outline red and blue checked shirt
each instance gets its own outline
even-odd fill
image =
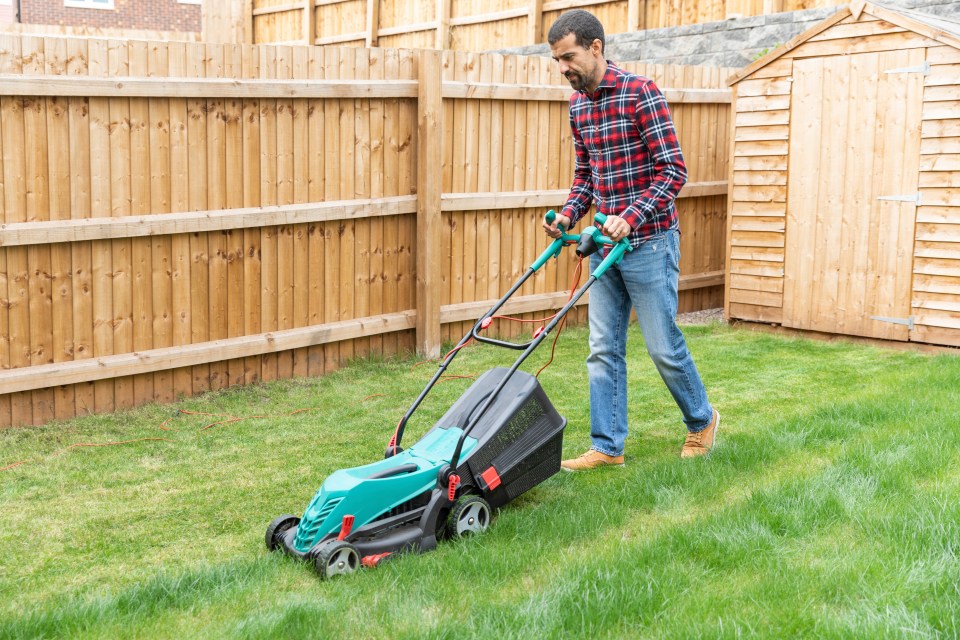
[[[594,94],[578,91],[570,97],[570,120],[577,158],[573,185],[562,213],[571,219],[571,228],[595,203],[599,212],[623,217],[631,226],[630,242],[635,248],[645,239],[679,226],[674,200],[686,181],[687,173],[678,140],[665,97],[652,80],[624,71],[607,60],[607,69]]]

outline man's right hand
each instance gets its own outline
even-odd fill
[[[556,239],[561,237],[563,232],[558,227],[558,225],[563,225],[564,229],[569,230],[571,222],[569,218],[561,214],[557,214],[552,225],[547,223],[546,216],[544,216],[542,225],[545,232],[549,237]]]

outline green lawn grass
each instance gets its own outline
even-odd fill
[[[398,419],[435,369],[408,361],[361,361],[323,379],[286,381],[215,393],[171,405],[0,432],[0,466],[27,461],[0,474],[0,638],[41,637],[435,638],[960,637],[960,358],[881,349],[844,342],[823,343],[749,332],[715,324],[684,329],[712,399],[723,415],[717,448],[707,459],[679,460],[683,431],[678,411],[645,355],[639,333],[631,333],[631,425],[626,468],[555,476],[500,511],[486,535],[442,544],[430,555],[408,556],[336,581],[320,582],[310,566],[264,550],[263,531],[280,513],[301,513],[323,478],[334,470],[378,460]],[[561,339],[555,363],[540,376],[546,391],[568,422],[564,453],[576,456],[589,445],[585,329],[569,329]],[[407,431],[412,443],[471,383],[452,379],[439,385]],[[451,374],[475,374],[510,361],[504,350],[471,347],[455,360]],[[162,426],[178,409],[241,416],[274,415],[199,430],[219,418],[180,414]],[[66,448],[73,444],[130,440],[166,437],[101,448]],[[535,371],[550,355],[542,348],[525,368]]]

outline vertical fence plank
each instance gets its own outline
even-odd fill
[[[411,100],[405,100],[400,103],[400,195],[410,195],[416,193],[418,176],[417,166],[418,152],[418,102]],[[417,308],[417,288],[414,276],[417,264],[414,249],[418,241],[415,216],[407,216],[406,223],[400,227],[400,253],[401,291],[406,294],[401,300],[405,300],[404,309]],[[400,78],[413,80],[418,78],[418,58],[416,53],[406,50],[401,52],[400,65]],[[399,348],[404,351],[412,352],[416,350],[416,331],[405,331],[398,336]]]
[[[278,226],[261,228],[261,331],[275,331],[278,327],[278,275],[277,240]],[[260,135],[261,148],[260,161],[261,206],[277,204],[277,100],[261,100],[260,116],[261,120]],[[276,48],[260,48],[261,58],[260,74],[263,79],[275,79],[277,75]],[[263,355],[263,379],[267,381],[277,379],[279,374],[278,363],[278,354]]]
[[[353,318],[355,305],[353,289],[355,285],[355,242],[356,220],[345,220],[340,222],[340,277],[338,285],[339,297],[338,319],[345,320]],[[355,169],[357,149],[356,141],[355,100],[340,100],[340,161],[341,165],[339,175],[341,197],[348,199],[354,197],[355,181]],[[340,52],[338,75],[339,79],[348,80],[353,79],[357,52],[352,48],[343,47]],[[355,356],[355,343],[351,339],[340,343],[340,363],[345,363]]]
[[[420,170],[417,177],[418,210],[417,215],[417,330],[416,343],[418,351],[429,357],[438,357],[440,353],[440,293],[437,275],[440,267],[439,247],[441,227],[440,207],[441,203],[441,180],[436,172],[423,169],[440,166],[442,151],[442,137],[441,58],[438,52],[424,50],[419,53],[418,118],[418,166]]]
[[[28,97],[23,101],[24,151],[25,155],[26,219],[30,221],[49,220],[49,179],[46,98]],[[52,362],[53,335],[52,284],[52,261],[50,245],[35,245],[27,248],[27,267],[28,271],[27,292],[30,322],[29,335],[29,365],[40,365]],[[23,73],[27,75],[41,75],[45,73],[45,55],[43,38],[26,36],[23,40]],[[42,424],[53,418],[55,413],[53,389],[40,389],[32,392],[33,424]]]
[[[171,211],[171,156],[170,101],[164,98],[149,100],[150,212],[162,213]],[[160,235],[151,239],[153,328],[152,337],[155,349],[173,346],[174,307],[172,283],[173,263],[172,236]],[[148,77],[168,77],[168,45],[164,43],[151,43],[147,55]],[[164,370],[154,373],[154,399],[159,402],[170,402],[174,400],[173,371]]]
[[[187,177],[188,191],[188,207],[190,211],[198,211],[207,209],[210,181],[208,169],[207,99],[194,98],[187,101],[187,141],[189,173]],[[209,340],[211,323],[210,304],[210,254],[209,233],[191,233],[189,239],[191,330],[190,343],[203,342]],[[186,50],[186,76],[194,78],[203,78],[205,74],[206,45],[199,43],[188,43]],[[194,395],[210,390],[210,364],[192,366],[192,384]]]
[[[151,182],[152,171],[150,145],[150,100],[145,98],[131,98],[129,102],[130,122],[130,134],[131,214],[142,215],[152,213]],[[151,242],[149,238],[133,238],[131,244],[132,269],[131,276],[132,298],[132,348],[138,352],[153,348],[154,321],[153,300],[153,263]],[[146,42],[129,41],[129,73],[134,76],[145,77],[149,74],[149,50]],[[155,395],[153,374],[143,374],[133,377],[133,401],[138,405],[153,399]]]
[[[225,138],[225,206],[230,209],[244,207],[244,177],[243,100],[239,98],[228,98],[224,102]],[[244,281],[245,259],[244,230],[234,229],[225,232],[226,290],[226,337],[232,338],[244,336]],[[224,78],[243,78],[242,47],[236,43],[224,48]],[[245,384],[245,364],[243,359],[232,359],[227,364],[227,384],[231,386]]]
[[[370,301],[372,249],[371,244],[371,220],[366,219],[355,222],[355,239],[353,293],[353,317],[365,317],[369,315]],[[355,153],[353,170],[354,174],[354,189],[351,198],[367,198],[370,194],[371,174],[370,99],[354,100]],[[370,55],[369,49],[353,49],[355,57],[352,77],[358,80],[369,79]],[[355,356],[362,357],[369,353],[370,342],[367,337],[354,340]]]
[[[338,200],[341,195],[338,168],[343,160],[340,156],[340,99],[327,99],[322,102],[324,114],[324,200]],[[324,322],[332,322],[339,319],[339,299],[340,265],[339,253],[340,241],[340,222],[325,222],[321,227],[324,238],[325,250],[323,258],[325,279],[324,288]],[[327,46],[324,50],[323,69],[325,79],[335,79],[339,77],[340,54],[341,49]],[[329,372],[338,369],[340,362],[340,344],[332,343],[325,346],[325,371]]]
[[[89,217],[91,210],[90,102],[88,98],[69,98],[69,161],[70,219],[80,219]],[[72,275],[72,288],[73,360],[92,358],[94,351],[93,279],[93,242],[78,242],[71,245]],[[67,43],[67,59],[65,71],[70,76],[85,76],[89,73],[88,56],[88,44],[87,40],[71,39]],[[95,411],[95,385],[91,382],[74,384],[75,402],[75,412],[79,415]]]
[[[537,169],[536,175],[535,190],[541,190],[549,187],[550,155],[545,162],[541,156],[543,145],[546,144],[549,151],[551,138],[555,137],[550,127],[551,121],[551,103],[547,101],[537,102],[539,128],[537,133],[538,145],[538,158],[535,162]],[[531,263],[544,245],[544,235],[540,227],[539,220],[542,216],[538,210],[531,207],[528,211],[528,229],[531,239],[530,248],[533,253],[527,265]],[[535,282],[535,292],[540,293],[556,292],[556,282],[557,272],[556,268],[541,269]],[[549,84],[550,77],[549,66],[553,62],[549,59],[541,57],[537,58],[538,66],[535,82],[539,84]],[[532,314],[532,317],[542,317],[542,314]]]
[[[567,188],[572,180],[565,179],[561,181],[561,159],[563,150],[560,132],[569,127],[564,104],[553,102],[548,104],[548,141],[547,145],[548,153],[545,162],[547,173],[545,189],[556,190]],[[551,268],[547,273],[547,291],[565,290],[569,285],[565,261],[556,260],[551,262]],[[554,84],[557,74],[553,65],[549,63],[545,66],[544,79],[544,84]],[[536,229],[545,211],[538,209],[535,213],[535,232],[541,236],[541,247],[546,241],[546,236]]]
[[[284,205],[293,203],[294,199],[293,176],[294,172],[294,129],[293,100],[276,100],[276,204]],[[276,228],[277,294],[277,328],[281,330],[294,328],[294,226],[284,225]],[[288,46],[277,47],[276,78],[287,79],[292,76],[292,48]],[[293,376],[293,353],[288,351],[277,353],[278,377],[289,378]]]
[[[251,98],[243,100],[243,152],[243,178],[242,183],[243,207],[261,206],[261,109],[266,107],[266,101]],[[244,334],[249,335],[261,332],[263,309],[261,272],[262,258],[262,232],[259,228],[243,229],[243,257],[244,293],[243,302]],[[241,78],[260,78],[260,57],[258,48],[249,45],[242,47]],[[263,356],[252,356],[246,358],[244,364],[245,383],[251,384],[263,379]]]
[[[441,305],[451,303],[455,300],[454,269],[453,261],[459,254],[455,254],[453,238],[458,220],[456,211],[441,214],[441,273],[439,279],[442,294]],[[448,193],[463,191],[464,137],[453,132],[453,135],[444,136],[442,162],[442,193]],[[463,101],[458,99],[449,99],[443,102],[443,121],[447,131],[458,132],[458,114],[462,122]],[[457,57],[454,51],[442,51],[442,81],[461,80],[457,72]],[[452,341],[454,330],[453,325],[441,326],[441,335],[443,340]]]
[[[503,163],[505,112],[504,100],[496,100],[491,103],[491,120],[488,144],[490,163],[488,187],[493,192],[500,192],[503,176]],[[488,225],[487,272],[485,276],[486,287],[482,289],[478,282],[478,293],[489,299],[500,298],[501,244],[501,211],[494,210],[488,213]],[[504,57],[500,55],[491,55],[488,62],[490,82],[504,82]]]
[[[188,145],[188,132],[189,110],[187,100],[183,98],[171,98],[169,102],[171,212],[184,212],[189,210],[190,204],[189,188],[190,156]],[[171,284],[174,315],[173,330],[173,346],[190,344],[192,340],[193,310],[191,304],[191,292],[192,270],[189,234],[176,234],[171,238],[172,256]],[[169,75],[175,77],[187,77],[187,43],[171,43],[168,56]],[[191,368],[180,368],[173,371],[174,396],[193,395],[193,377]]]
[[[399,180],[400,110],[400,99],[389,99],[384,101],[384,196],[397,196],[400,192]],[[394,312],[401,309],[400,302],[399,241],[401,220],[399,216],[390,216],[384,222],[384,255],[383,266],[385,275],[383,303],[385,312]],[[384,49],[384,71],[388,78],[400,78],[399,53],[394,49]],[[385,352],[393,354],[399,352],[397,333],[384,334],[383,340]]]
[[[370,100],[369,123],[370,156],[369,171],[370,179],[368,193],[370,198],[380,198],[384,196],[384,100],[380,98]],[[383,297],[386,275],[384,271],[384,225],[383,218],[377,217],[369,220],[370,232],[370,250],[369,305],[368,314],[374,316],[384,313]],[[384,63],[382,50],[373,48],[370,52],[369,69],[369,78],[376,80],[384,79]],[[370,337],[370,351],[375,354],[384,354],[384,343],[383,336]]]
[[[515,169],[517,161],[515,154],[517,137],[517,121],[518,101],[510,100],[503,105],[503,132],[501,148],[502,168],[499,186],[499,190],[507,192],[515,190]],[[511,282],[512,256],[514,237],[513,223],[514,212],[511,208],[495,212],[500,225],[499,277],[496,284],[498,291],[507,292]],[[516,81],[518,55],[510,55],[505,57],[502,81],[506,83],[512,83]],[[503,326],[496,326],[495,330],[506,337]]]
[[[228,207],[227,196],[232,186],[228,184],[227,163],[231,157],[227,152],[227,108],[228,98],[215,98],[207,101],[206,108],[207,161],[206,168],[208,178],[206,206],[210,209],[223,209]],[[229,291],[228,268],[228,232],[212,232],[206,235],[208,244],[209,327],[208,340],[228,338],[228,301]],[[208,78],[231,77],[226,74],[225,45],[208,43],[206,47],[204,76]],[[229,385],[229,362],[217,362],[210,365],[209,381],[211,389],[220,389]]]
[[[108,98],[91,98],[89,106],[90,112],[91,216],[103,217],[112,215],[110,171],[112,152],[110,141],[110,102]],[[111,240],[98,240],[93,242],[93,292],[94,356],[112,355],[114,351],[113,310],[113,254]],[[108,43],[104,40],[90,40],[89,45],[89,72],[91,76],[104,77],[109,75],[109,60]],[[115,405],[114,380],[102,380],[94,383],[95,409],[98,413],[114,410]]]
[[[130,101],[122,98],[109,98],[108,143],[110,147],[110,161],[108,166],[110,189],[110,216],[129,216],[131,212],[131,179]],[[132,305],[132,241],[128,239],[119,239],[111,241],[112,265],[110,280],[112,284],[113,306],[111,318],[114,354],[128,353],[133,350]],[[125,41],[109,40],[107,47],[107,71],[109,76],[129,76],[128,50]],[[114,401],[116,410],[134,406],[134,391],[132,378],[124,376],[114,380]]]
[[[310,250],[309,225],[301,224],[293,226],[293,327],[304,327],[310,324],[309,313],[310,287],[313,276],[309,269],[309,254]],[[297,203],[308,202],[310,150],[308,100],[294,100],[293,105],[293,200]],[[297,47],[293,51],[293,78],[308,78],[309,49]],[[309,349],[305,348],[293,351],[293,375],[298,376],[307,376],[309,372]]]
[[[485,100],[480,102],[478,112],[479,124],[477,130],[478,145],[477,178],[476,188],[478,192],[494,192],[492,185],[493,174],[492,165],[494,138],[492,134],[493,128],[493,101]],[[489,211],[478,211],[473,214],[475,218],[476,247],[473,274],[474,300],[482,300],[488,297],[488,278],[490,273],[491,217],[497,214]],[[478,69],[480,82],[487,83],[493,82],[493,68],[494,56],[478,56],[476,63]],[[460,333],[468,331],[472,326],[472,322],[464,322]]]
[[[467,134],[471,126],[470,117],[474,101],[458,100],[454,103],[452,132],[454,137],[453,176],[453,192],[458,193],[469,192],[468,177],[470,173],[471,152],[475,146],[474,137]],[[442,303],[455,304],[463,302],[466,288],[465,277],[465,266],[466,230],[468,215],[459,211],[450,213],[450,256],[448,296]],[[454,80],[465,83],[468,79],[468,52],[453,52],[453,64]],[[454,323],[447,327],[446,339],[453,340],[459,334],[462,323]]]
[[[459,269],[460,293],[459,300],[464,302],[476,299],[477,239],[477,216],[472,212],[462,212],[458,214],[462,231],[462,242],[454,245],[453,250],[463,256]],[[478,192],[478,167],[481,142],[478,135],[468,135],[466,132],[478,131],[480,100],[470,100],[466,102],[465,116],[465,136],[466,140],[464,188],[465,192]],[[476,53],[470,52],[464,56],[464,77],[468,83],[476,83],[480,78],[479,60]],[[463,335],[469,323],[462,322],[454,325],[454,336]]]
[[[307,133],[309,142],[307,168],[309,177],[307,201],[316,202],[323,200],[325,180],[325,164],[323,126],[324,115],[323,100],[312,99],[307,102]],[[322,324],[324,320],[325,256],[327,249],[323,223],[310,223],[308,232],[309,250],[308,266],[309,271],[308,316],[310,325]],[[324,371],[325,347],[321,345],[309,347],[308,360],[308,375],[314,376],[322,375]],[[315,80],[323,77],[323,48],[313,46],[309,51],[307,77]]]
[[[49,219],[54,220],[70,219],[70,177],[69,120],[68,98],[47,98],[45,104],[48,147],[49,179]],[[48,361],[63,362],[73,359],[73,327],[72,312],[73,300],[71,280],[72,263],[70,246],[64,242],[50,246],[51,257],[52,352]],[[63,75],[66,71],[67,56],[65,39],[58,38],[47,38],[44,44],[45,74]],[[73,385],[63,385],[53,389],[55,418],[66,419],[76,414],[75,391]]]

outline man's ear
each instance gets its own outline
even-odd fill
[[[593,54],[598,56],[603,57],[603,42],[599,39],[595,39],[591,44],[591,50]]]

